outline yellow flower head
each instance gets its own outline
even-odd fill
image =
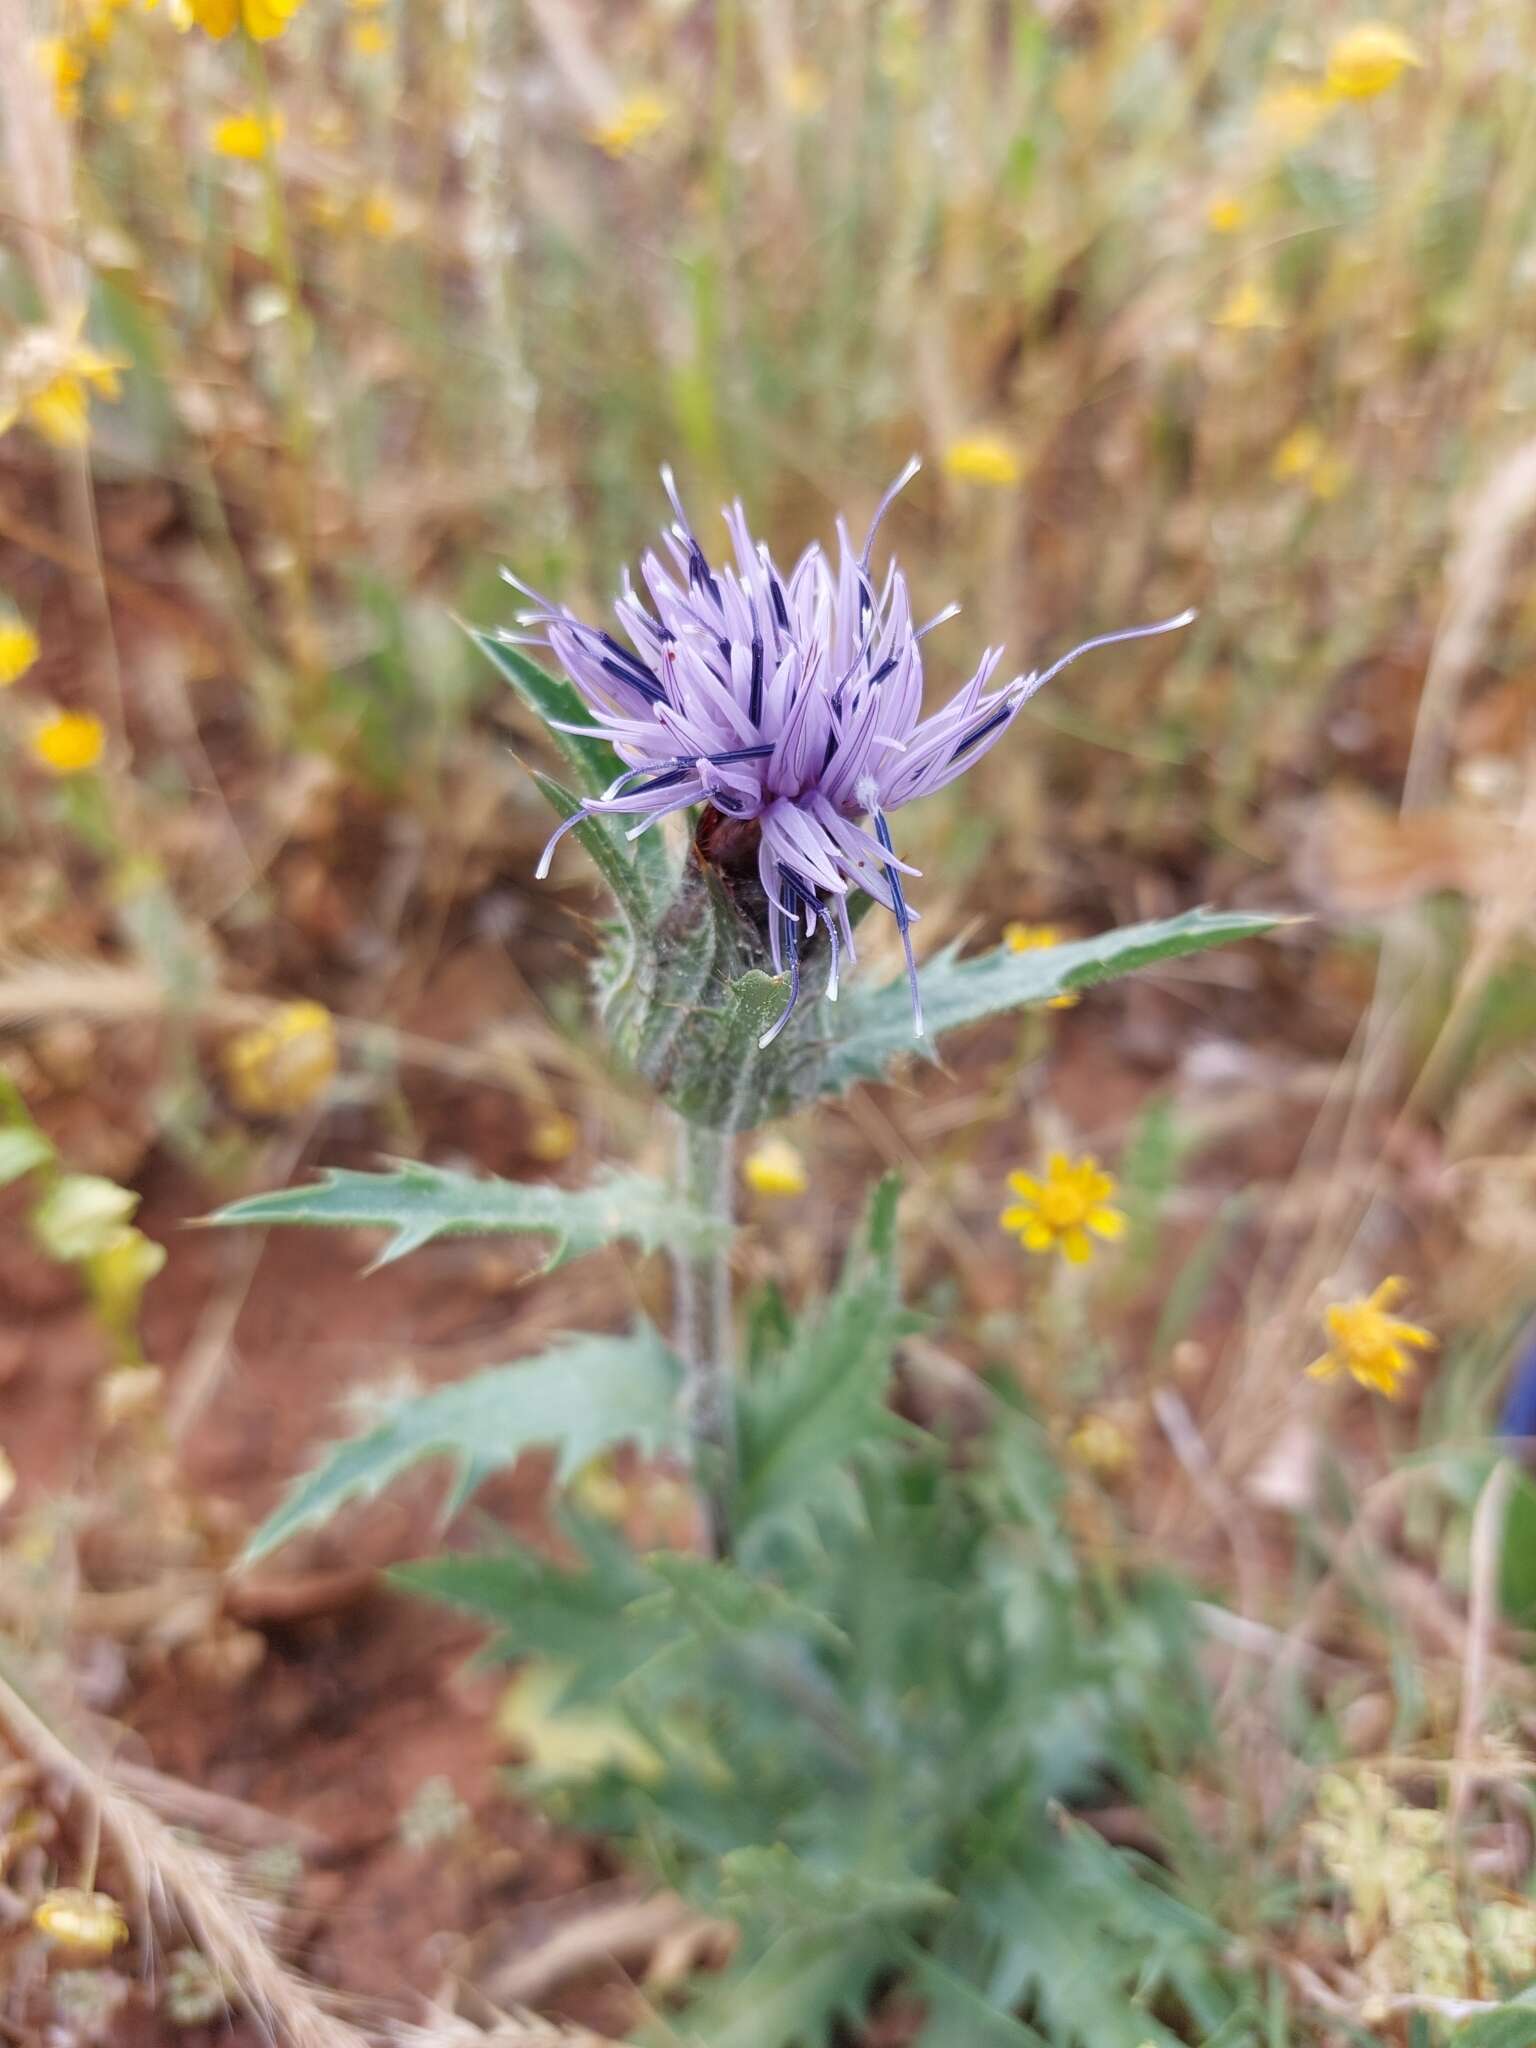
[[[1335,498],[1343,487],[1347,473],[1343,461],[1330,446],[1319,429],[1311,425],[1302,425],[1293,430],[1277,447],[1271,461],[1271,475],[1275,480],[1305,482],[1314,496],[1323,501]]]
[[[79,112],[80,100],[79,88],[86,75],[86,59],[76,42],[68,36],[51,36],[39,39],[32,47],[38,66],[51,85],[56,108],[61,116],[68,118]]]
[[[254,41],[274,40],[284,32],[305,0],[186,0],[193,22],[212,38],[223,39],[239,27]]]
[[[1207,205],[1206,214],[1207,225],[1213,233],[1225,235],[1237,233],[1247,224],[1251,216],[1251,208],[1248,201],[1236,194],[1222,193],[1213,197]]]
[[[552,1164],[567,1160],[574,1152],[580,1135],[577,1123],[571,1116],[556,1108],[542,1112],[534,1121],[527,1135],[527,1147],[532,1156],[544,1163]]]
[[[1285,323],[1284,315],[1267,283],[1251,279],[1235,285],[1213,317],[1216,325],[1238,332],[1283,327]]]
[[[0,687],[6,687],[18,680],[36,661],[39,651],[39,643],[35,632],[17,613],[0,613]]]
[[[223,117],[215,123],[211,135],[212,146],[217,153],[238,160],[261,161],[282,137],[284,125],[280,113],[267,116],[252,111]]]
[[[361,59],[372,59],[386,56],[393,46],[394,37],[388,25],[377,19],[365,18],[349,23],[347,38],[349,47],[353,55]]]
[[[591,140],[610,157],[621,158],[642,147],[665,125],[671,114],[670,104],[660,94],[642,89],[629,95],[607,116],[593,125],[589,131]]]
[[[802,63],[792,66],[784,81],[785,99],[790,112],[797,117],[807,117],[819,112],[827,102],[827,81],[813,66]]]
[[[73,1888],[60,1888],[47,1892],[33,1912],[33,1924],[54,1942],[79,1953],[106,1956],[128,1938],[128,1926],[116,1901],[108,1894]]]
[[[335,1023],[328,1010],[316,1001],[300,1000],[282,1005],[266,1023],[237,1035],[224,1049],[223,1066],[231,1097],[241,1110],[259,1116],[290,1114],[305,1108],[325,1091],[337,1071],[338,1059]]]
[[[1069,1263],[1083,1264],[1092,1256],[1093,1247],[1089,1233],[1107,1241],[1122,1237],[1127,1223],[1123,1213],[1109,1205],[1117,1184],[1090,1153],[1074,1162],[1058,1151],[1050,1156],[1044,1181],[1022,1172],[1009,1173],[1008,1186],[1019,1199],[1000,1213],[1000,1227],[1018,1237],[1028,1251],[1041,1254],[1058,1250]]]
[[[388,241],[396,237],[401,232],[401,221],[399,208],[393,195],[387,187],[375,186],[366,193],[362,201],[359,218],[365,232],[376,239]]]
[[[0,371],[0,435],[22,418],[55,447],[82,447],[89,439],[89,399],[92,392],[111,400],[120,393],[119,371],[125,366],[118,360],[104,356],[80,339],[77,324],[62,331],[46,328],[29,329],[10,350]]]
[[[1361,100],[1375,97],[1392,87],[1407,68],[1422,68],[1425,60],[1417,46],[1401,31],[1380,20],[1358,23],[1338,38],[1330,49],[1324,86],[1331,97]]]
[[[1002,488],[1016,486],[1022,478],[1023,468],[1016,450],[1001,437],[986,432],[956,439],[944,450],[943,465],[949,475],[960,481]]]
[[[1384,1279],[1369,1297],[1328,1307],[1324,1319],[1329,1338],[1329,1349],[1306,1368],[1310,1377],[1326,1379],[1346,1371],[1361,1385],[1394,1399],[1400,1394],[1402,1381],[1414,1368],[1407,1351],[1433,1348],[1437,1340],[1425,1329],[1393,1318],[1388,1312],[1406,1290],[1406,1282],[1396,1275]]]
[[[1135,1444],[1125,1428],[1111,1416],[1102,1412],[1094,1412],[1087,1415],[1068,1436],[1066,1449],[1074,1461],[1100,1478],[1113,1479],[1128,1469],[1135,1459]]]
[[[105,731],[101,721],[91,714],[57,711],[34,729],[30,740],[34,758],[52,776],[65,778],[87,772],[99,764],[105,748]]]
[[[742,1177],[753,1193],[772,1198],[792,1198],[803,1194],[809,1185],[808,1174],[802,1155],[783,1137],[769,1137],[760,1140],[742,1161]]]

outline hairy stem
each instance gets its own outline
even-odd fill
[[[735,1481],[734,1348],[729,1247],[724,1232],[711,1250],[698,1254],[674,1253],[674,1311],[677,1347],[686,1371],[684,1397],[696,1476],[708,1516],[710,1545],[718,1556],[729,1551],[731,1501]],[[677,1185],[688,1204],[728,1226],[732,1203],[732,1140],[729,1134],[695,1124],[676,1117]]]

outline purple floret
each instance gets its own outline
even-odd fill
[[[739,501],[724,514],[735,564],[713,568],[686,517],[670,469],[661,473],[676,521],[662,536],[667,558],[648,552],[640,568],[650,608],[626,576],[614,611],[630,645],[511,580],[534,604],[519,618],[531,643],[547,645],[588,705],[595,723],[573,729],[606,740],[626,764],[625,772],[553,833],[536,870],[543,879],[560,838],[586,815],[634,816],[633,838],[669,814],[702,804],[759,827],[758,872],[768,909],[768,942],[775,973],[790,972],[789,1002],[761,1043],[779,1035],[799,999],[801,944],[823,925],[832,951],[827,995],[835,1000],[841,956],[855,957],[847,900],[860,889],[894,916],[905,948],[916,1034],[924,1027],[903,877],[919,874],[895,852],[887,815],[962,775],[999,741],[1028,699],[1082,652],[1182,627],[1194,613],[1089,640],[1046,669],[991,687],[1003,649],[988,648],[971,679],[939,710],[924,718],[921,640],[959,607],[914,628],[905,579],[892,562],[877,590],[868,566],[876,533],[888,505],[920,467],[915,457],[883,497],[858,555],[839,519],[837,563],[813,543],[786,577],[750,533]]]

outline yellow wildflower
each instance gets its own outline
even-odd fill
[[[386,56],[393,46],[393,34],[386,24],[378,20],[364,18],[348,24],[348,44],[353,55],[361,59],[372,59]]]
[[[0,687],[6,687],[18,680],[36,661],[39,651],[39,643],[35,632],[17,613],[0,613]]]
[[[1325,78],[1325,89],[1332,97],[1361,100],[1372,98],[1390,89],[1408,68],[1423,68],[1425,60],[1417,46],[1397,28],[1378,20],[1358,23],[1338,37],[1330,49]]]
[[[1236,233],[1248,223],[1251,213],[1250,205],[1243,197],[1230,193],[1221,193],[1209,200],[1206,211],[1206,222],[1212,232],[1223,235]]]
[[[1310,140],[1329,112],[1333,102],[1329,94],[1317,86],[1297,84],[1274,89],[1260,99],[1256,111],[1257,124],[1283,148],[1300,147]]]
[[[73,1888],[57,1888],[46,1893],[33,1912],[33,1924],[57,1944],[81,1953],[106,1956],[128,1938],[128,1926],[116,1901],[108,1894]]]
[[[1284,315],[1267,284],[1257,280],[1248,280],[1235,285],[1213,317],[1215,324],[1233,331],[1280,328],[1284,325]]]
[[[61,116],[68,118],[79,112],[80,100],[79,88],[86,75],[86,61],[77,44],[67,36],[52,36],[38,39],[33,46],[37,64],[51,85],[56,108]]]
[[[1388,1312],[1407,1289],[1403,1278],[1389,1275],[1367,1298],[1331,1305],[1323,1318],[1329,1337],[1329,1349],[1306,1368],[1309,1376],[1324,1380],[1346,1371],[1361,1385],[1378,1391],[1388,1398],[1396,1398],[1401,1390],[1401,1382],[1414,1368],[1407,1351],[1434,1348],[1436,1340],[1428,1330],[1393,1318]]]
[[[786,77],[784,87],[786,103],[790,112],[799,118],[813,115],[822,109],[827,99],[827,86],[824,76],[813,67],[803,63],[792,66]]]
[[[1019,483],[1024,469],[1014,448],[1001,437],[986,432],[960,438],[950,443],[943,453],[943,465],[947,473],[957,480],[1001,488],[1011,487]]]
[[[1051,1154],[1044,1182],[1020,1171],[1008,1174],[1008,1186],[1019,1200],[1001,1212],[1000,1227],[1017,1236],[1032,1254],[1059,1251],[1072,1264],[1083,1264],[1093,1255],[1090,1233],[1106,1241],[1120,1238],[1127,1224],[1123,1213],[1108,1205],[1117,1188],[1114,1178],[1102,1169],[1091,1153],[1074,1162],[1061,1152]]]
[[[111,400],[119,397],[121,362],[101,354],[80,339],[76,327],[62,331],[37,327],[26,332],[9,350],[0,377],[0,435],[22,418],[55,447],[82,447],[89,439],[89,401],[91,392]]]
[[[400,231],[399,209],[393,196],[387,188],[379,186],[371,189],[363,198],[360,214],[361,225],[369,235],[381,240],[392,240]]]
[[[101,721],[91,714],[57,711],[36,727],[31,736],[32,753],[39,764],[52,776],[64,778],[87,772],[99,763],[105,748],[105,731]]]
[[[224,116],[216,122],[211,133],[212,146],[216,152],[230,158],[248,161],[261,161],[282,137],[284,125],[280,113],[267,116],[253,111]]]
[[[1305,482],[1315,497],[1325,501],[1336,497],[1343,486],[1347,473],[1343,460],[1330,448],[1320,429],[1305,423],[1293,430],[1277,447],[1271,462],[1271,474],[1276,480]]]
[[[1085,1469],[1104,1479],[1112,1479],[1126,1470],[1134,1460],[1135,1446],[1125,1428],[1111,1416],[1102,1412],[1094,1412],[1086,1416],[1068,1436],[1066,1447],[1070,1456]]]
[[[338,1063],[335,1023],[329,1011],[317,1001],[300,1000],[281,1005],[265,1023],[237,1035],[224,1049],[223,1068],[230,1095],[241,1110],[259,1116],[290,1114],[306,1107],[322,1094],[335,1075]]]
[[[528,1148],[533,1157],[548,1165],[570,1158],[576,1147],[580,1131],[574,1119],[562,1111],[550,1110],[537,1117],[528,1135]]]
[[[1016,921],[1006,924],[1003,931],[1004,943],[1010,951],[1019,952],[1049,949],[1062,943],[1062,935],[1054,925],[1031,925]],[[1075,1007],[1082,997],[1076,992],[1068,992],[1047,999],[1045,1006],[1057,1009]]]
[[[253,41],[273,40],[284,32],[304,0],[186,0],[192,19],[198,27],[215,39],[225,39],[238,25]]]
[[[0,1448],[0,1508],[4,1507],[14,1495],[18,1482],[17,1476],[13,1462],[4,1450]]]
[[[807,1170],[801,1154],[783,1137],[770,1137],[759,1140],[742,1162],[742,1177],[752,1192],[767,1197],[795,1197],[804,1193],[809,1185]]]
[[[642,89],[629,95],[608,115],[593,125],[589,131],[591,140],[608,155],[617,159],[632,153],[649,141],[671,116],[671,105],[658,93]]]

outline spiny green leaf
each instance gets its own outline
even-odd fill
[[[743,1389],[739,1399],[740,1486],[736,1512],[738,1530],[744,1540],[756,1523],[814,1495],[830,1469],[840,1465],[862,1444],[900,1429],[885,1400],[895,1345],[906,1324],[899,1297],[894,1221],[899,1184],[889,1177],[876,1190],[859,1237],[850,1250],[838,1285],[816,1322],[805,1328],[780,1365]]]
[[[815,1607],[795,1599],[769,1580],[750,1578],[731,1562],[660,1551],[648,1560],[649,1569],[663,1586],[634,1600],[626,1611],[626,1623],[653,1623],[684,1627],[697,1641],[710,1641],[770,1629],[792,1630],[834,1648],[847,1647],[844,1633]]]
[[[599,796],[623,771],[625,765],[607,742],[588,734],[560,730],[556,724],[589,726],[593,720],[590,710],[570,682],[546,673],[519,648],[490,634],[471,629],[470,637],[545,726],[551,741],[575,772],[580,796]],[[606,835],[616,854],[632,871],[655,919],[671,896],[677,879],[662,836],[654,831],[633,842],[625,840],[625,822],[620,818],[600,820],[593,829]],[[554,800],[540,778],[540,788],[550,801]],[[592,839],[578,832],[590,850]]]
[[[630,1336],[571,1337],[537,1359],[489,1369],[467,1380],[387,1404],[367,1433],[330,1447],[317,1468],[304,1477],[251,1540],[246,1558],[261,1558],[304,1527],[324,1522],[348,1501],[375,1495],[399,1474],[425,1459],[446,1456],[457,1467],[448,1510],[457,1511],[486,1477],[534,1447],[552,1447],[557,1455],[556,1476],[562,1482],[588,1461],[620,1443],[634,1441],[647,1456],[684,1448],[686,1436],[677,1411],[681,1368],[653,1330],[643,1326]]]
[[[931,1055],[933,1042],[945,1032],[1211,947],[1259,935],[1289,920],[1278,914],[1216,911],[1204,906],[1175,917],[1126,927],[1054,947],[1015,952],[1004,946],[961,960],[953,946],[919,968],[927,1038],[914,1040],[908,987],[904,979],[866,993],[855,983],[844,1000],[836,1040],[829,1046],[822,1084],[825,1092],[843,1090],[860,1079],[878,1079],[900,1053]]]
[[[952,1901],[945,1889],[917,1877],[879,1877],[854,1869],[820,1869],[795,1854],[784,1842],[729,1851],[720,1861],[721,1904],[731,1915],[822,1929],[830,1922],[903,1921],[942,1909]]]
[[[706,1982],[701,1998],[690,2007],[687,2017],[689,2037],[712,2048],[816,2048],[834,2038],[838,2020],[854,2023],[862,2017],[869,1987],[890,1956],[878,1930],[850,1933],[844,1929],[795,1931],[781,1937],[757,1961]],[[660,2047],[677,2042],[676,2026],[668,2020],[663,2030],[643,2036]]]
[[[648,1252],[667,1247],[699,1252],[721,1242],[727,1228],[718,1218],[701,1215],[651,1177],[629,1172],[612,1172],[582,1191],[468,1175],[418,1162],[404,1162],[387,1174],[329,1167],[315,1184],[259,1194],[230,1204],[207,1220],[214,1224],[377,1228],[391,1233],[390,1241],[372,1263],[372,1271],[445,1236],[507,1233],[542,1235],[554,1240],[546,1271],[605,1244],[630,1238]]]

